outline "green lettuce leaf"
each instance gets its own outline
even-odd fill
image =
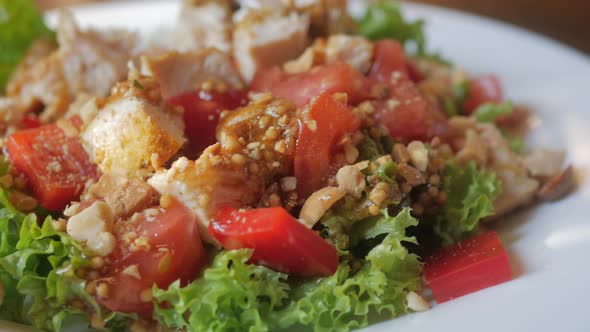
[[[406,46],[411,44],[415,47],[418,54],[426,54],[425,41],[425,37],[423,31],[424,21],[420,20],[409,22],[403,17],[399,3],[395,1],[380,1],[368,7],[365,14],[359,22],[359,30],[360,34],[372,40],[378,40],[386,38],[392,38],[399,41]]]
[[[353,270],[345,258],[335,275],[317,281],[304,283],[294,289],[291,303],[286,308],[275,314],[277,325],[281,328],[291,327],[293,324],[312,327],[314,331],[345,331],[369,325],[371,315],[380,318],[393,318],[408,312],[406,298],[407,292],[417,290],[420,286],[420,277],[422,266],[417,256],[408,252],[402,242],[415,242],[416,239],[405,236],[405,229],[418,223],[410,214],[409,209],[404,209],[395,217],[389,217],[385,211],[380,222],[372,223],[372,227],[366,227],[362,238],[367,239],[380,235],[387,234],[384,239],[370,250],[365,258],[361,260],[362,264],[358,271]]]
[[[95,299],[85,291],[86,281],[78,277],[75,272],[78,268],[87,267],[90,263],[79,244],[66,234],[54,229],[51,217],[47,217],[40,227],[35,214],[25,215],[17,211],[8,201],[4,190],[0,190],[0,277],[5,290],[5,297],[0,309],[0,318],[34,326],[41,329],[59,331],[73,324],[89,326],[89,312],[104,318],[107,328],[123,331],[122,324],[135,316],[103,311]],[[73,306],[74,301],[82,303],[86,310]]]
[[[12,73],[23,57],[34,40],[40,38],[54,39],[53,33],[46,27],[41,14],[32,0],[0,0],[0,95]]]
[[[476,229],[481,219],[494,213],[493,202],[501,193],[501,183],[496,177],[495,173],[486,171],[478,168],[474,162],[471,162],[465,166],[461,166],[451,163],[446,167],[444,179],[443,188],[447,193],[447,200],[436,218],[434,228],[435,233],[440,237],[444,245],[451,244],[467,237]]]
[[[499,116],[511,114],[513,110],[512,102],[505,102],[496,104],[492,103],[485,103],[477,108],[474,112],[474,116],[477,121],[483,123],[491,123],[495,121]]]
[[[465,80],[461,82],[453,85],[453,96],[448,98],[443,99],[443,103],[444,109],[448,116],[451,117],[459,115],[462,113],[462,106],[467,96],[469,89],[469,80]]]
[[[417,290],[420,285],[421,264],[417,256],[409,253],[401,242],[415,242],[414,238],[405,236],[405,228],[418,224],[411,216],[408,208],[395,217],[390,217],[385,211],[382,220],[367,227],[362,240],[375,236],[384,237],[363,258],[355,258],[343,250],[342,261],[336,273],[330,277],[304,280],[290,277],[260,266],[246,264],[252,252],[248,250],[228,251],[218,254],[211,267],[205,271],[203,277],[184,287],[177,282],[164,291],[154,287],[154,296],[158,303],[153,316],[165,326],[171,328],[184,328],[190,331],[275,331],[303,327],[310,328],[315,331],[344,331],[368,325],[370,317],[391,318],[408,312],[406,300],[407,292]]]
[[[204,276],[185,287],[181,287],[178,281],[170,285],[167,290],[161,290],[155,287],[153,291],[154,297],[159,303],[167,303],[171,305],[155,305],[154,317],[164,325],[173,328],[185,328],[189,331],[270,331],[268,319],[272,311],[277,310],[288,297],[289,285],[285,283],[287,276],[264,267],[246,263],[251,255],[251,250],[224,251],[217,255],[212,265],[204,272]]]
[[[422,20],[410,21],[404,18],[398,1],[390,0],[383,0],[370,5],[367,9],[364,15],[358,22],[359,30],[360,34],[372,40],[378,40],[388,38],[398,40],[408,50],[420,58],[434,61],[447,66],[452,65],[449,61],[443,58],[440,54],[427,51],[425,35],[423,30],[425,22]]]

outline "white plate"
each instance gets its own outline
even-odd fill
[[[405,11],[411,18],[422,17],[426,19],[429,45],[472,73],[498,73],[510,98],[528,105],[537,112],[539,119],[537,127],[529,141],[529,146],[561,147],[567,149],[569,158],[581,175],[579,189],[565,200],[528,209],[504,221],[499,230],[512,259],[515,272],[515,280],[434,307],[428,312],[410,315],[369,327],[369,331],[485,331],[590,331],[590,306],[586,303],[590,290],[590,259],[585,255],[590,254],[590,226],[588,210],[590,203],[590,153],[586,138],[590,131],[590,59],[574,50],[547,39],[511,26],[483,18],[429,6],[406,4]],[[121,27],[149,31],[160,25],[170,25],[174,22],[179,3],[170,1],[120,1],[115,4],[102,4],[80,7],[74,11],[84,26]]]

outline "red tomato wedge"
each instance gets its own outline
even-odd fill
[[[307,105],[311,99],[323,92],[331,94],[339,92],[348,94],[349,101],[353,104],[360,102],[368,97],[368,91],[365,77],[359,72],[349,65],[343,62],[337,62],[314,68],[307,72],[298,74],[290,75],[285,74],[278,68],[263,69],[256,74],[251,85],[251,90],[256,91],[266,91],[270,92],[275,96],[286,98],[293,102],[296,106],[301,107]]]
[[[238,210],[234,208],[226,207],[221,209],[217,216],[217,220],[209,225],[209,231],[223,246],[227,250],[246,248],[253,248],[252,262],[270,267],[275,270],[293,275],[306,277],[317,276],[329,276],[336,272],[338,265],[338,255],[336,249],[329,244],[314,232],[303,225],[282,208],[263,208],[251,210]]]
[[[498,103],[503,101],[503,92],[498,78],[494,75],[483,75],[474,79],[469,82],[469,89],[465,100],[463,104],[463,109],[466,114],[471,114],[480,106],[485,103],[491,102],[492,103]]]
[[[301,119],[300,132],[296,144],[294,163],[294,171],[297,182],[298,193],[302,197],[307,197],[322,187],[330,171],[332,159],[336,152],[338,142],[345,134],[358,129],[360,125],[360,119],[344,104],[335,100],[329,93],[323,93],[313,100],[309,107],[309,120]],[[306,122],[310,120],[315,121],[313,130]]]
[[[393,40],[385,39],[375,43],[374,50],[374,61],[369,73],[369,78],[372,82],[387,83],[391,82],[392,73],[397,71],[402,75],[409,78],[409,72],[404,50],[400,43]]]
[[[98,178],[98,172],[76,137],[67,137],[63,130],[54,124],[15,132],[8,137],[6,146],[9,158],[18,172],[23,173],[27,178],[29,187],[42,206],[49,210],[61,210],[72,201],[78,199],[87,181]]]
[[[113,263],[107,276],[97,281],[108,283],[108,296],[103,298],[98,297],[98,301],[110,310],[151,315],[153,304],[146,295],[155,283],[159,288],[166,288],[174,281],[180,279],[183,285],[188,283],[198,275],[207,263],[208,259],[201,242],[195,218],[191,212],[175,200],[168,208],[158,208],[156,213],[147,210],[141,213],[139,218],[120,222],[115,226],[118,246],[111,258]],[[135,232],[136,237],[129,237],[130,232]],[[134,275],[128,271],[137,271],[139,276]],[[125,233],[131,241],[125,242]],[[133,242],[135,249],[131,248],[129,242]]]
[[[376,110],[375,117],[377,121],[387,127],[392,137],[410,140],[427,140],[434,136],[444,134],[446,126],[445,116],[440,112],[423,97],[410,77],[402,46],[398,42],[391,40],[383,40],[375,43],[375,61],[370,71],[369,76],[370,81],[376,84],[385,84],[389,89],[389,95],[387,99],[375,101]]]
[[[185,131],[189,142],[190,150],[200,152],[210,145],[215,143],[216,139],[215,135],[220,113],[224,110],[233,110],[247,103],[247,91],[235,90],[222,93],[218,92],[201,90],[194,92],[187,93],[171,98],[168,102],[174,106],[180,106],[184,108]]]
[[[467,294],[505,282],[512,279],[512,273],[507,254],[496,232],[491,231],[439,250],[425,260],[424,277],[432,291],[437,302],[442,303]]]

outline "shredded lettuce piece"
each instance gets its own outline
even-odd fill
[[[519,154],[523,152],[524,148],[524,142],[521,138],[514,136],[506,135],[505,137],[507,140],[510,148],[514,153]]]
[[[372,40],[377,40],[387,38],[393,38],[405,45],[413,44],[418,54],[426,54],[425,40],[425,36],[423,32],[424,21],[420,20],[409,22],[403,17],[399,3],[395,1],[381,1],[368,7],[366,12],[359,23],[359,30],[360,34]]]
[[[23,57],[34,40],[40,38],[54,39],[54,34],[45,25],[41,14],[32,0],[0,0],[0,95],[12,73]]]
[[[478,226],[480,220],[485,217],[492,215],[494,211],[493,202],[501,193],[501,183],[496,177],[495,173],[480,169],[479,170],[473,161],[464,166],[460,166],[451,162],[445,169],[443,188],[447,193],[447,200],[436,218],[434,228],[435,233],[441,238],[443,245],[447,245],[463,239],[469,236]]]
[[[270,331],[269,319],[271,312],[278,309],[288,297],[289,285],[285,283],[287,276],[264,267],[246,263],[251,255],[251,250],[225,251],[217,255],[212,265],[205,271],[203,276],[185,287],[181,287],[178,281],[170,285],[167,290],[153,289],[154,298],[160,303],[167,303],[171,305],[156,305],[153,317],[167,327],[176,328],[185,328],[189,331]]]
[[[274,331],[300,327],[308,327],[315,331],[344,331],[368,325],[370,317],[391,318],[408,312],[406,297],[408,292],[420,288],[420,275],[422,266],[417,256],[408,252],[402,242],[415,243],[415,239],[405,235],[406,228],[417,224],[417,220],[411,216],[408,208],[392,218],[384,211],[383,216],[366,226],[359,241],[377,237],[384,237],[363,258],[353,258],[347,251],[342,251],[341,263],[336,273],[330,277],[307,280],[289,278],[285,275],[260,266],[246,263],[251,256],[251,250],[226,251],[217,255],[212,266],[205,271],[203,277],[182,288],[178,282],[172,284],[167,290],[153,289],[154,297],[160,304],[156,306],[154,316],[164,326],[172,328],[185,328],[189,331]]]
[[[372,161],[382,156],[390,153],[394,144],[394,140],[391,136],[387,135],[382,136],[377,139],[371,137],[371,135],[365,132],[364,138],[359,145],[359,156],[358,160],[368,160]]]
[[[368,6],[364,16],[358,21],[359,31],[360,34],[372,40],[378,40],[388,38],[397,40],[403,44],[405,48],[420,58],[434,61],[447,66],[452,65],[449,61],[443,58],[440,54],[427,51],[425,34],[423,30],[425,22],[422,20],[410,21],[404,18],[399,3],[392,0],[383,0]]]
[[[114,331],[122,331],[127,320],[134,319],[134,315],[103,312],[96,300],[85,291],[86,281],[75,275],[75,270],[89,265],[90,263],[79,244],[66,234],[54,229],[51,217],[47,217],[40,227],[35,214],[24,215],[15,209],[6,198],[6,193],[2,190],[0,194],[0,277],[6,295],[0,309],[0,318],[34,326],[38,328],[54,331],[61,331],[72,324],[89,326],[89,311],[105,319],[107,329]],[[72,306],[74,301],[81,303],[88,309],[85,310]]]
[[[513,110],[512,102],[505,102],[496,104],[492,103],[486,103],[478,107],[474,112],[475,119],[479,122],[484,123],[491,123],[495,121],[499,116],[511,114]]]
[[[443,100],[443,106],[445,111],[449,117],[460,115],[462,112],[462,105],[466,98],[469,91],[469,80],[465,80],[461,82],[453,85],[453,97],[448,97]]]

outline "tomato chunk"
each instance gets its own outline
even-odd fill
[[[213,91],[207,91],[201,90],[194,92],[187,93],[171,98],[168,102],[174,106],[180,106],[184,108],[185,132],[189,142],[189,147],[191,151],[200,152],[210,145],[215,143],[216,139],[215,135],[220,113],[224,110],[233,110],[247,103],[247,95],[246,91],[240,90],[235,90],[222,93]]]
[[[496,232],[491,231],[487,233],[465,240],[436,252],[425,260],[424,276],[437,302],[442,303],[467,294],[511,280],[512,274],[508,256]]]
[[[375,61],[369,73],[369,78],[372,83],[386,89],[387,94],[384,98],[373,102],[376,108],[375,119],[380,123],[387,127],[391,135],[396,138],[411,140],[428,140],[434,136],[444,134],[446,126],[446,118],[422,96],[411,78],[402,46],[396,41],[390,40],[383,40],[375,43]]]
[[[344,104],[335,100],[329,93],[323,93],[312,101],[309,109],[308,120],[304,114],[301,121],[300,132],[296,144],[294,163],[294,169],[299,195],[303,197],[307,197],[317,190],[321,188],[329,174],[333,157],[337,151],[337,143],[345,134],[358,129],[360,125],[360,119]],[[310,120],[315,121],[312,129],[308,123]]]
[[[275,96],[283,97],[292,101],[296,106],[301,107],[309,103],[311,99],[323,92],[331,94],[339,92],[348,94],[349,101],[353,104],[360,102],[368,97],[368,91],[365,78],[362,74],[346,63],[338,61],[334,63],[314,68],[307,72],[298,74],[290,75],[285,74],[278,68],[263,69],[257,73],[251,85],[251,90],[256,91],[266,91],[270,92]]]
[[[463,109],[466,114],[471,114],[480,106],[485,103],[491,102],[492,103],[499,103],[503,101],[503,92],[498,78],[494,75],[482,75],[470,81],[467,95],[463,105]]]
[[[183,285],[188,283],[196,277],[207,263],[208,259],[201,242],[195,218],[191,212],[178,202],[174,201],[166,208],[159,207],[155,213],[150,209],[142,212],[139,218],[120,222],[115,227],[118,247],[111,256],[113,263],[107,275],[98,281],[108,283],[108,297],[98,297],[98,301],[110,310],[151,315],[153,304],[146,295],[155,283],[159,288],[166,288],[174,281],[180,279]]]
[[[78,199],[87,181],[98,178],[98,172],[76,137],[67,137],[63,130],[55,125],[46,125],[41,127],[19,131],[10,135],[7,140],[7,150],[9,158],[17,170],[26,176],[30,189],[43,207],[49,210],[61,210],[70,202]]]
[[[397,71],[398,72],[405,77],[409,77],[409,72],[403,47],[400,43],[394,40],[385,39],[375,43],[374,50],[374,61],[369,73],[369,78],[372,82],[387,83],[391,82],[392,73]]]
[[[227,250],[246,248],[253,248],[252,262],[270,267],[275,270],[298,276],[330,276],[338,269],[338,255],[335,248],[330,245],[314,232],[303,225],[282,208],[266,208],[244,211],[228,207],[221,209],[217,216],[217,220],[209,225],[209,231],[223,246]]]

